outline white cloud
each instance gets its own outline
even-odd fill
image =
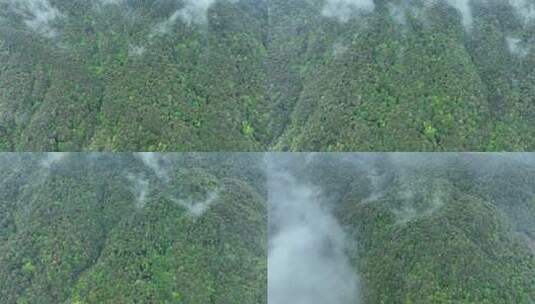
[[[509,0],[509,2],[516,10],[519,15],[523,18],[525,22],[528,22],[535,19],[535,2],[527,0]]]
[[[405,8],[402,6],[397,5],[393,3],[389,3],[388,6],[389,13],[393,20],[397,23],[401,25],[406,25],[407,19]]]
[[[359,303],[359,280],[346,254],[350,244],[337,220],[326,207],[322,205],[321,193],[316,189],[300,182],[289,174],[276,156],[269,160],[268,181],[270,229],[268,260],[268,304],[323,304],[327,303],[334,304]]]
[[[521,39],[514,37],[508,36],[510,37],[506,37],[506,40],[509,51],[513,54],[522,57],[526,56],[528,54],[528,50],[526,46],[524,45],[523,44]]]
[[[143,208],[145,205],[149,191],[149,187],[150,185],[149,180],[145,179],[144,177],[131,174],[130,173],[127,177],[133,184],[133,189],[134,193],[136,196],[136,206],[139,208]]]
[[[161,162],[163,161],[163,155],[158,153],[148,152],[146,153],[140,153],[136,154],[143,162],[147,167],[151,168],[158,178],[165,180],[168,180],[168,174],[166,169],[161,166]]]
[[[61,12],[50,4],[47,0],[10,0],[11,7],[17,14],[21,15],[26,26],[38,33],[46,37],[51,38],[56,37],[58,33],[54,26],[54,21],[63,16]]]
[[[146,48],[144,46],[130,45],[129,44],[128,55],[131,57],[139,57],[143,55],[146,52]]]
[[[473,17],[472,10],[470,4],[470,0],[447,0],[448,4],[457,9],[461,15],[463,24],[466,29],[469,30],[471,29],[473,22]]]
[[[218,191],[212,191],[208,193],[207,198],[203,201],[194,201],[190,199],[173,199],[176,203],[185,208],[190,215],[194,217],[198,217],[202,215],[214,202],[216,202],[219,197]]]
[[[213,4],[219,0],[185,0],[183,6],[172,14],[168,19],[156,25],[152,31],[152,36],[160,34],[165,34],[169,32],[179,19],[189,25],[196,24],[205,24],[207,21],[207,17],[208,11]],[[225,0],[232,3],[236,3],[239,0]]]
[[[68,153],[64,153],[53,152],[49,153],[46,153],[46,154],[45,158],[41,161],[41,165],[46,168],[50,168],[53,165],[60,162],[66,157],[68,156]]]

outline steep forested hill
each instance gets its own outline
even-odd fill
[[[437,1],[411,0],[214,0],[199,1],[183,0],[1,0],[0,8],[0,149],[7,150],[146,150],[154,151],[267,150],[528,150],[534,148],[535,58],[535,4],[534,0]]]
[[[342,155],[330,154],[305,158],[294,156],[291,168],[297,179],[321,189],[321,197],[326,210],[331,210],[347,233],[347,239],[356,242],[356,250],[348,250],[354,270],[360,277],[360,299],[364,303],[533,303],[535,296],[535,164],[533,155],[424,154]]]
[[[0,303],[264,303],[266,303],[266,233],[267,221],[264,181],[259,158],[253,155],[186,155],[80,154],[18,155],[3,154],[0,160]]]

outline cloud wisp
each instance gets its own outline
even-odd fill
[[[510,5],[514,8],[517,13],[522,17],[524,22],[530,22],[531,20],[535,20],[535,2],[527,0],[509,0]]]
[[[146,166],[153,170],[153,171],[158,178],[164,180],[168,180],[169,176],[167,170],[163,167],[161,163],[163,160],[162,154],[151,152],[147,152],[145,153],[138,153],[136,154],[143,162]]]
[[[150,181],[142,176],[134,175],[135,174],[130,174],[128,175],[127,176],[128,180],[132,183],[132,188],[134,193],[136,197],[136,206],[139,208],[143,208],[145,205],[150,188]]]
[[[41,165],[46,168],[50,168],[55,164],[59,163],[66,158],[69,154],[70,153],[54,152],[49,152],[51,153],[46,153],[46,155],[41,161]]]
[[[472,10],[470,4],[470,0],[447,0],[447,3],[451,6],[455,8],[461,15],[462,19],[462,23],[466,30],[470,30],[472,28],[473,22],[473,15]]]
[[[190,26],[195,24],[199,25],[206,24],[208,20],[208,10],[219,0],[185,0],[184,4],[181,8],[177,10],[168,18],[166,20],[159,23],[152,29],[151,37],[159,35],[167,34],[177,22],[178,20],[182,20],[185,23]],[[232,3],[235,3],[239,0],[225,0]]]
[[[28,28],[48,38],[53,38],[58,35],[58,31],[54,26],[54,22],[64,16],[58,9],[54,7],[46,0],[11,0],[10,5],[12,10],[23,17],[23,21]]]
[[[204,201],[194,201],[190,199],[173,199],[174,202],[186,209],[189,214],[194,217],[198,217],[205,213],[214,202],[216,202],[219,197],[219,191],[210,191]]]

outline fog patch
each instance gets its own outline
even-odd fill
[[[522,57],[526,56],[528,53],[528,49],[523,43],[521,39],[509,36],[506,39],[507,45],[510,52],[512,54]]]
[[[323,7],[322,11],[322,15],[328,18],[333,18],[337,19],[341,22],[346,22],[356,15],[360,13],[369,13],[374,11],[375,5],[373,0],[327,0]]]
[[[136,156],[137,156],[142,160],[144,164],[152,170],[158,178],[164,180],[164,181],[168,181],[169,177],[166,168],[162,167],[163,157],[163,155],[158,153],[151,152],[148,152],[144,153],[137,153]]]
[[[529,235],[525,233],[524,232],[523,236],[525,239],[527,245],[530,250],[535,254],[535,238],[534,238]]]
[[[215,190],[210,192],[209,193],[204,201],[196,201],[192,199],[171,199],[176,203],[187,210],[188,214],[194,217],[198,217],[202,215],[207,210],[208,210],[211,205],[218,200],[219,196],[219,191]]]
[[[128,53],[129,57],[140,57],[144,55],[146,51],[146,49],[144,46],[130,45],[129,44]]]
[[[444,205],[444,201],[446,198],[442,191],[432,191],[429,196],[425,198],[425,202],[426,206],[423,210],[419,210],[411,203],[415,198],[415,193],[408,191],[400,192],[400,197],[404,199],[406,203],[398,209],[394,209],[393,212],[396,217],[396,224],[399,225],[405,224],[416,219],[430,216],[434,214]]]
[[[48,38],[53,38],[59,34],[54,27],[54,22],[59,18],[63,17],[63,14],[49,3],[48,0],[11,0],[10,6],[14,12],[22,16],[24,24],[33,31]]]
[[[177,11],[178,16],[187,24],[190,25],[193,23],[200,23],[198,24],[206,23],[207,19],[207,14],[208,10],[216,0],[186,0],[184,7]]]
[[[160,35],[167,34],[172,28],[178,19],[180,15],[180,11],[176,11],[166,20],[162,22],[157,24],[152,30],[150,36],[152,38],[155,36]]]
[[[45,154],[45,158],[41,160],[41,165],[45,168],[50,168],[55,164],[59,163],[67,157],[69,153],[50,152]]]
[[[527,0],[509,0],[510,5],[514,8],[519,15],[521,17],[522,17],[524,22],[530,22],[531,20],[535,20],[535,2],[534,2]]]
[[[179,9],[174,12],[169,18],[155,26],[152,31],[151,36],[152,37],[169,33],[178,20],[182,20],[185,24],[190,25],[197,24],[199,25],[206,24],[208,19],[207,15],[210,8],[217,0],[185,0],[183,6]],[[238,0],[224,0],[235,4]]]
[[[384,184],[385,182],[385,177],[381,174],[374,168],[371,168],[371,171],[370,171],[368,176],[367,176],[370,183],[370,192],[369,196],[364,199],[362,203],[368,203],[373,202],[379,200],[384,197],[385,193],[386,185]]]
[[[335,59],[339,59],[343,57],[348,51],[349,49],[347,45],[345,43],[341,42],[338,42],[333,45],[333,47],[332,54]]]
[[[393,3],[388,3],[388,9],[390,17],[398,24],[402,25],[406,25],[407,23],[407,16],[405,11],[405,7],[399,6]]]
[[[359,304],[359,277],[354,273],[346,253],[350,249],[344,232],[328,208],[322,205],[320,190],[301,183],[282,168],[272,165],[278,159],[274,157],[267,161],[272,164],[268,170],[268,203],[270,215],[270,230],[268,256],[268,304],[275,304]]]
[[[149,185],[150,185],[149,181],[145,177],[132,174],[128,174],[127,177],[129,181],[133,183],[133,185],[132,189],[136,198],[136,206],[139,208],[143,208],[145,205],[149,191]]]
[[[472,10],[470,4],[470,0],[447,0],[447,3],[451,6],[458,10],[461,15],[462,19],[462,23],[465,28],[465,29],[470,30],[472,27],[473,21],[473,17]]]

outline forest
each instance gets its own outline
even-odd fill
[[[297,303],[317,304],[436,303],[441,304],[514,303],[531,304],[535,298],[535,154],[414,153],[329,154],[281,154],[270,156],[268,180],[269,235],[268,274],[268,303],[273,304]]]
[[[535,2],[531,0],[448,0],[440,1],[406,0],[78,0],[0,0],[0,151],[404,151],[527,151],[535,149],[535,51]]]
[[[0,303],[27,304],[67,303],[74,304],[105,303],[246,304],[374,304],[381,303],[496,304],[507,303],[532,304],[535,299],[535,155],[518,153],[304,153],[111,153],[8,153],[0,155]]]
[[[239,303],[266,304],[267,276],[266,238],[267,220],[264,174],[257,155],[192,154],[22,154],[0,154],[0,303],[13,304],[153,303],[232,304]]]

